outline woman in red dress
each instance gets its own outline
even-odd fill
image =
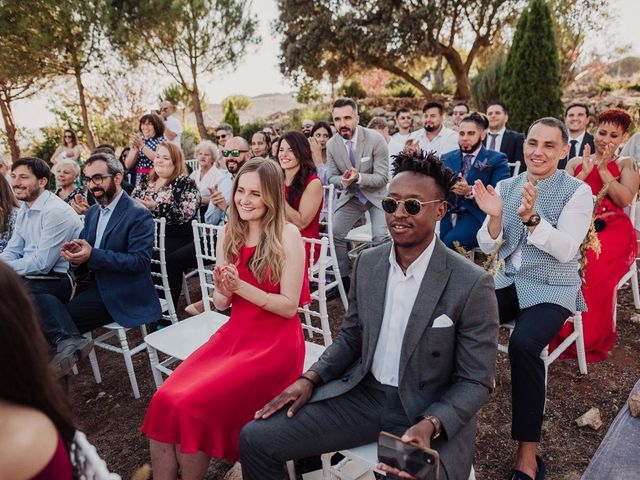
[[[278,146],[278,161],[285,174],[285,196],[286,200],[285,209],[287,220],[297,226],[303,238],[319,238],[320,230],[319,221],[323,200],[323,190],[321,180],[316,174],[316,168],[312,158],[312,154],[308,139],[301,132],[287,132],[280,138]],[[316,248],[316,254],[320,252]]]
[[[209,341],[185,360],[166,381],[152,398],[142,429],[149,436],[154,480],[176,479],[179,466],[182,479],[201,479],[205,474],[211,457],[234,461],[238,459],[238,441],[241,428],[253,418],[255,411],[293,381],[301,374],[304,358],[304,342],[297,306],[309,302],[308,281],[305,268],[303,242],[297,229],[285,221],[283,174],[277,164],[271,160],[253,159],[244,164],[234,181],[229,221],[224,238],[217,241],[217,260],[214,272],[214,305],[220,311],[232,306],[230,319]]]
[[[604,360],[615,343],[616,335],[613,320],[617,284],[636,259],[637,251],[636,233],[629,218],[623,209],[629,206],[638,190],[640,179],[635,161],[630,157],[615,157],[614,153],[624,139],[632,119],[624,110],[610,108],[599,115],[595,135],[596,153],[592,156],[589,145],[585,146],[583,157],[576,157],[569,161],[566,171],[589,184],[595,197],[608,183],[608,189],[596,212],[595,226],[601,247],[599,256],[592,249],[586,252],[587,261],[584,273],[585,282],[582,289],[589,310],[583,314],[583,327],[587,362],[595,362]],[[550,346],[555,347],[571,333],[572,328],[566,325]],[[576,356],[574,344],[562,356],[572,358]]]

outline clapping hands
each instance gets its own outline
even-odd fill
[[[213,280],[216,291],[229,299],[240,286],[240,281],[237,268],[233,263],[221,266],[216,266],[213,271]]]

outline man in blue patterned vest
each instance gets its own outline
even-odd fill
[[[537,120],[530,126],[524,146],[524,154],[527,170],[518,176],[501,181],[495,189],[476,181],[474,188],[476,203],[488,215],[477,235],[480,248],[487,253],[499,248],[499,260],[504,261],[504,268],[498,271],[495,281],[501,324],[516,319],[515,328],[509,342],[512,384],[512,438],[519,442],[514,469],[510,478],[514,480],[538,480],[544,478],[544,464],[535,452],[540,439],[545,399],[545,367],[540,355],[544,348],[558,332],[572,312],[587,310],[582,296],[578,262],[581,244],[589,229],[593,206],[591,191],[587,185],[558,168],[558,162],[568,154],[568,133],[563,123],[556,119],[548,117]]]

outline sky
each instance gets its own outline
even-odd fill
[[[262,40],[261,44],[250,51],[232,72],[218,72],[214,77],[206,78],[203,83],[204,89],[209,103],[218,103],[228,95],[237,94],[252,96],[270,93],[279,93],[291,91],[292,87],[280,73],[278,66],[279,44],[278,40],[271,32],[271,24],[277,14],[275,0],[254,0],[254,12],[258,15]],[[618,15],[617,27],[612,30],[617,32],[617,44],[632,44],[632,54],[640,55],[640,35],[638,31],[637,21],[640,16],[640,0],[610,0],[614,10]],[[47,111],[48,97],[45,93],[33,99],[17,102],[14,111],[17,125],[35,130],[54,121],[53,115]],[[589,38],[599,51],[607,49],[607,40],[602,38]]]

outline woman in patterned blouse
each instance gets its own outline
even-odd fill
[[[164,131],[164,123],[161,117],[154,113],[144,115],[140,118],[139,125],[140,134],[133,134],[131,137],[132,146],[125,160],[125,168],[130,171],[133,178],[131,183],[135,184],[136,186],[150,175],[154,165],[154,160],[156,156],[156,151],[160,143],[166,141],[163,135]]]
[[[18,205],[11,187],[4,176],[0,175],[0,254],[3,251],[12,235],[18,211]]]
[[[166,236],[165,241],[168,278],[174,303],[176,306],[179,297],[182,280],[182,274],[185,270],[195,266],[195,257],[193,243],[193,233],[191,222],[195,217],[201,200],[201,195],[193,179],[189,178],[182,150],[171,142],[162,141],[156,150],[153,170],[148,177],[143,179],[134,189],[131,196],[143,204],[151,211],[154,218],[166,218]]]

